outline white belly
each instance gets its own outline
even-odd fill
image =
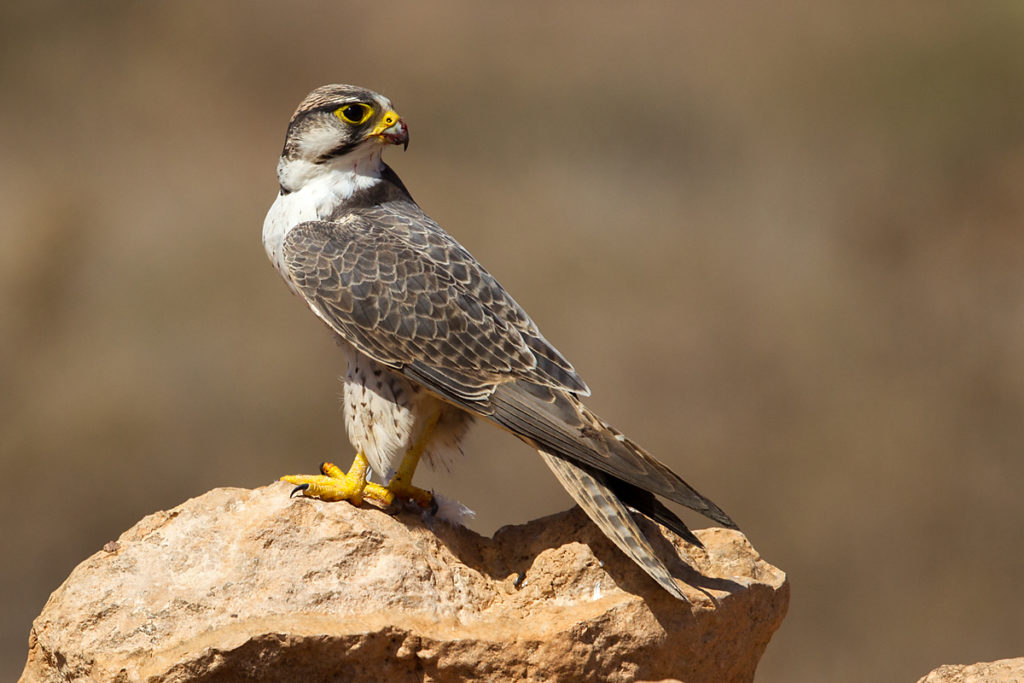
[[[372,468],[384,484],[390,481],[402,458],[412,445],[420,411],[410,383],[353,349],[349,349],[348,368],[344,381],[343,410],[347,432],[354,447],[365,454]]]
[[[432,467],[447,465],[455,454],[461,453],[460,443],[472,421],[469,414],[442,401],[437,397],[345,344],[349,363],[344,383],[343,410],[349,439],[356,450],[365,454],[373,470],[384,484],[390,481],[405,454],[424,439],[423,459]],[[423,433],[432,422],[434,427],[428,435]]]

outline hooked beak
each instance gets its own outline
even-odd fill
[[[404,149],[407,149],[409,139],[407,126],[396,112],[392,110],[388,110],[370,133],[371,136],[375,136],[384,144],[402,144]]]

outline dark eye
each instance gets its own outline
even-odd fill
[[[334,111],[334,115],[345,122],[354,125],[359,125],[365,122],[373,113],[373,109],[369,105],[362,103],[356,103],[343,106]]]

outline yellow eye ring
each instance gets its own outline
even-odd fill
[[[346,104],[333,112],[336,117],[343,121],[352,125],[360,125],[366,122],[370,118],[373,113],[372,107],[364,103]]]

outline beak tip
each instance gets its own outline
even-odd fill
[[[409,140],[408,129],[404,122],[400,118],[395,122],[386,128],[379,128],[374,130],[371,134],[376,137],[383,143],[394,145],[403,145],[403,149],[407,149]]]

